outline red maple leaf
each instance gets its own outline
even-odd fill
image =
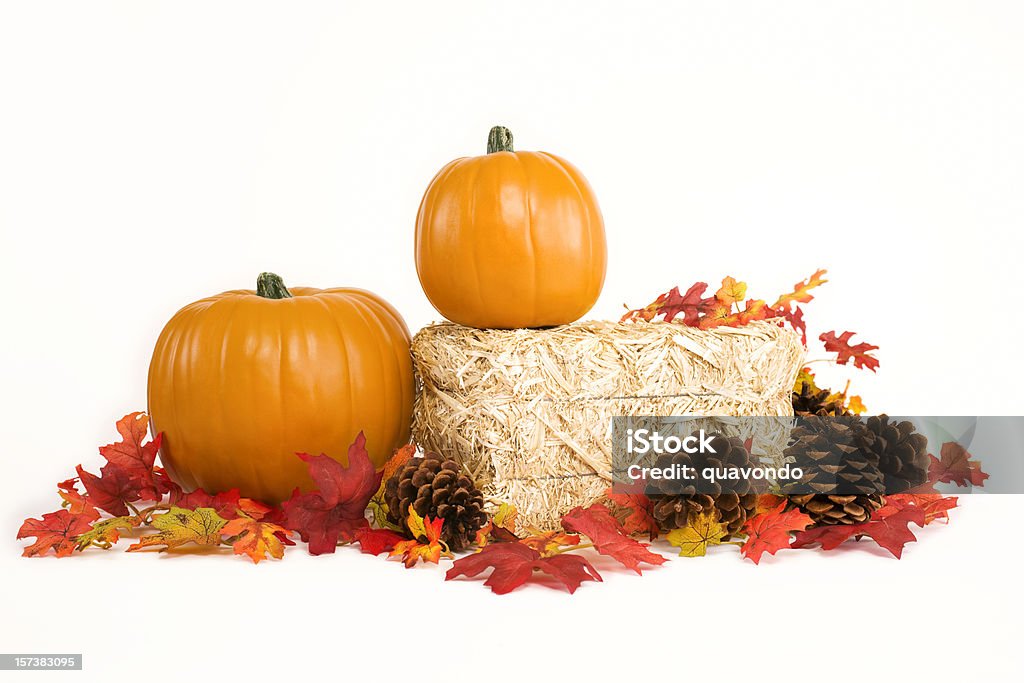
[[[631,535],[640,533],[648,535],[650,541],[654,541],[658,537],[660,529],[657,521],[652,514],[653,505],[649,497],[641,493],[616,493],[611,488],[606,492],[607,498],[617,505],[625,509],[628,513],[622,523],[625,532]],[[643,490],[643,486],[637,486],[638,490]]]
[[[972,459],[971,454],[957,442],[947,442],[942,445],[939,458],[929,454],[930,461],[929,468],[929,479],[934,482],[945,483],[952,483],[958,486],[963,487],[970,485],[980,487],[984,486],[984,481],[989,478],[988,474],[982,471],[980,462]]]
[[[638,566],[642,563],[658,565],[665,563],[666,558],[648,550],[647,545],[629,537],[622,525],[618,522],[606,506],[600,503],[596,503],[587,508],[576,507],[562,517],[561,522],[563,529],[572,534],[582,534],[590,539],[598,553],[609,556],[639,574],[643,573]]]
[[[115,424],[122,440],[99,448],[99,452],[109,463],[120,468],[128,475],[140,492],[140,498],[147,500],[159,500],[162,494],[167,492],[166,487],[161,486],[161,482],[154,475],[154,464],[162,439],[162,434],[157,434],[149,443],[144,443],[148,433],[149,418],[144,412],[134,412],[125,416]]]
[[[958,504],[958,498],[954,496],[946,496],[936,493],[910,493],[896,494],[886,496],[886,505],[875,513],[879,518],[891,515],[905,507],[914,506],[921,508],[925,515],[924,519],[925,525],[941,520],[949,520],[948,510],[955,508]]]
[[[313,456],[303,453],[297,455],[308,464],[311,477],[317,488],[310,493],[301,493],[297,487],[289,500],[282,504],[288,528],[298,532],[301,538],[309,544],[309,553],[316,555],[335,552],[339,539],[350,542],[355,540],[355,531],[369,526],[365,516],[366,507],[378,489],[383,472],[377,472],[367,454],[364,435],[361,431],[348,450],[348,468],[326,455]]]
[[[865,368],[875,372],[879,365],[879,361],[873,356],[868,354],[872,351],[876,350],[880,347],[862,342],[851,346],[849,342],[855,332],[846,331],[837,337],[834,330],[820,335],[819,339],[824,343],[826,352],[837,354],[836,362],[840,365],[844,365],[852,360],[854,367],[860,369]]]
[[[882,512],[886,507],[877,510],[867,522],[851,525],[831,525],[800,532],[792,544],[792,548],[803,548],[819,543],[824,551],[834,549],[852,537],[868,536],[899,559],[906,543],[916,541],[916,536],[908,529],[911,522],[922,528],[926,523],[926,513],[921,507],[910,505],[894,511]]]
[[[130,514],[127,505],[140,500],[141,496],[137,481],[123,468],[111,462],[101,468],[99,477],[85,470],[80,464],[76,468],[79,478],[86,490],[90,502],[96,507],[114,516],[126,516]]]
[[[215,494],[210,494],[200,487],[189,493],[173,492],[170,498],[171,504],[180,508],[192,510],[199,508],[213,508],[220,517],[227,519],[237,517],[241,499],[239,490],[235,488]],[[254,518],[259,519],[264,515],[259,516]],[[271,510],[267,506],[267,511]]]
[[[563,584],[571,594],[586,580],[602,581],[601,576],[584,557],[570,553],[557,554],[551,557],[542,557],[539,552],[521,543],[516,542],[488,545],[478,552],[456,560],[446,573],[445,580],[451,580],[463,575],[472,578],[490,569],[491,573],[484,583],[496,594],[505,594],[531,580],[535,572],[547,574]]]
[[[45,555],[48,551],[53,550],[57,557],[67,557],[76,549],[75,537],[88,531],[91,527],[91,523],[101,516],[91,507],[80,513],[76,514],[64,509],[44,514],[41,519],[26,519],[17,533],[17,540],[34,536],[37,540],[23,550],[23,556],[28,557]]]
[[[406,540],[404,536],[391,530],[385,529],[372,529],[368,527],[364,527],[356,530],[355,534],[355,540],[360,546],[361,552],[373,555],[378,555],[385,552],[391,552],[395,547],[399,543]]]
[[[749,518],[742,529],[749,536],[741,547],[741,553],[757,565],[765,552],[773,555],[779,550],[790,547],[790,532],[803,530],[812,523],[812,518],[796,509],[785,510],[788,501],[784,500],[768,512]]]

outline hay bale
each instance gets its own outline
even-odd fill
[[[587,505],[601,498],[611,482],[611,416],[622,415],[792,416],[790,393],[805,353],[798,336],[769,322],[757,322],[744,327],[701,330],[674,323],[620,323],[593,321],[540,330],[483,330],[446,323],[425,327],[413,338],[412,349],[417,380],[413,433],[421,447],[458,459],[481,485],[489,504],[507,501],[517,506],[522,523],[546,529],[557,528],[560,516],[577,505]],[[781,464],[782,443],[760,447],[762,459]]]

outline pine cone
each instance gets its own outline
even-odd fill
[[[700,489],[705,492],[698,493],[693,485],[674,480],[650,480],[649,485],[653,516],[663,531],[685,528],[695,516],[706,510],[714,511],[718,520],[729,536],[736,534],[756,508],[757,494],[746,479],[728,480],[724,489],[720,482],[713,486],[703,482]],[[655,467],[666,470],[675,465],[693,467],[698,473],[705,468],[753,467],[755,463],[739,438],[730,438],[717,433],[710,436],[710,443],[716,453],[694,453],[663,454],[656,459]]]
[[[874,436],[870,447],[878,460],[878,468],[882,472],[885,492],[889,494],[897,494],[924,484],[927,480],[927,474],[929,462],[926,437],[915,431],[914,425],[910,421],[892,422],[886,414],[867,418],[867,426]]]
[[[812,383],[805,381],[800,383],[799,392],[795,391],[792,394],[792,402],[795,415],[799,417],[811,415],[828,416],[847,416],[852,414],[846,409],[841,399],[829,398],[834,395],[827,389],[818,389]]]
[[[410,504],[420,517],[443,518],[442,538],[452,551],[458,552],[471,543],[476,533],[488,520],[483,508],[483,497],[480,491],[454,460],[444,458],[439,454],[430,452],[421,457],[412,458],[385,483],[385,501],[388,507],[389,521],[407,530],[406,518]]]
[[[790,442],[784,454],[794,467],[803,470],[804,475],[801,481],[784,485],[783,490],[789,497],[791,506],[799,508],[811,517],[817,525],[852,524],[867,521],[873,512],[883,504],[883,475],[878,466],[878,458],[873,449],[875,435],[861,419],[854,417],[807,416],[801,419],[791,433]]]

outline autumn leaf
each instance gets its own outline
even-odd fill
[[[749,537],[741,547],[741,553],[757,565],[765,552],[773,555],[779,550],[790,547],[790,532],[803,530],[812,523],[812,518],[796,509],[786,510],[787,501],[783,500],[780,504],[768,512],[753,517],[747,520],[743,527],[743,531]]]
[[[334,553],[339,540],[354,541],[356,530],[369,526],[364,513],[370,500],[379,488],[383,472],[376,472],[365,449],[365,437],[361,431],[348,451],[348,468],[326,455],[315,456],[298,454],[307,464],[317,490],[304,494],[295,489],[291,498],[282,504],[288,528],[298,532],[301,538],[309,544],[309,552],[314,555]]]
[[[129,531],[139,526],[141,520],[136,516],[124,516],[110,518],[97,522],[86,532],[75,538],[77,550],[81,551],[91,546],[108,549],[120,540],[120,530]]]
[[[229,537],[235,555],[247,554],[253,562],[258,564],[261,560],[266,559],[267,554],[276,559],[282,559],[285,545],[295,545],[288,538],[288,531],[279,525],[259,520],[244,514],[228,521],[220,530],[220,534]]]
[[[421,560],[431,563],[437,564],[442,556],[450,557],[451,553],[447,545],[441,538],[444,520],[440,518],[432,520],[429,516],[423,519],[410,504],[406,523],[412,539],[399,541],[394,546],[388,557],[402,557],[406,568],[411,568]]]
[[[837,354],[836,362],[840,365],[845,365],[852,360],[854,367],[860,369],[868,369],[875,373],[879,365],[879,361],[869,353],[878,349],[878,346],[865,343],[850,345],[849,341],[855,333],[850,331],[846,331],[837,337],[834,330],[820,335],[819,339],[824,343],[826,352]]]
[[[707,547],[711,545],[719,545],[727,533],[717,519],[715,511],[704,511],[691,520],[687,527],[671,531],[667,534],[666,538],[670,545],[680,548],[679,556],[690,557],[697,557],[706,555]]]
[[[790,311],[794,303],[809,303],[815,297],[808,292],[813,289],[827,282],[823,276],[828,272],[824,269],[819,269],[812,274],[807,280],[798,282],[793,287],[792,292],[781,295],[773,305],[772,308],[781,311]]]
[[[385,552],[391,552],[397,544],[406,540],[404,536],[396,532],[389,529],[372,529],[367,527],[359,529],[355,532],[355,542],[359,544],[361,552],[372,555],[378,555]]]
[[[867,409],[860,396],[854,395],[855,396],[850,396],[846,405],[847,410],[856,415],[861,415],[866,413]]]
[[[807,346],[807,329],[803,311],[799,306],[794,306],[792,310],[786,309],[771,309],[775,317],[780,317],[790,324],[793,330],[800,334],[802,345]]]
[[[577,507],[562,517],[561,522],[563,528],[569,533],[585,535],[590,539],[598,553],[609,556],[639,574],[643,573],[638,566],[642,563],[658,565],[665,563],[666,558],[648,550],[647,544],[641,543],[627,535],[621,524],[616,520],[607,507],[600,503],[596,503],[587,508]]]
[[[229,519],[237,516],[241,498],[239,490],[235,488],[215,494],[210,494],[200,487],[189,493],[178,492],[171,495],[170,500],[171,505],[185,509],[212,508],[223,518]]]
[[[33,537],[37,540],[23,550],[23,557],[43,556],[52,549],[58,558],[71,555],[77,546],[76,537],[89,531],[92,522],[100,516],[93,508],[88,509],[76,514],[64,509],[44,514],[41,519],[26,519],[17,533],[17,540]]]
[[[126,516],[130,513],[127,505],[140,500],[140,493],[137,481],[122,467],[113,463],[109,463],[101,468],[99,477],[83,469],[80,464],[76,468],[79,479],[86,490],[90,502],[96,507],[114,516]]]
[[[116,423],[116,428],[122,439],[118,442],[104,446],[99,449],[100,453],[108,462],[121,468],[140,488],[142,497],[148,500],[159,500],[161,492],[157,491],[157,486],[153,479],[153,470],[156,456],[161,443],[162,435],[158,434],[149,443],[144,443],[148,433],[149,416],[141,412],[134,412],[125,416]]]
[[[745,282],[738,282],[731,276],[727,276],[722,281],[722,285],[716,293],[715,298],[728,307],[743,301],[746,297],[747,285]]]
[[[530,535],[520,540],[521,543],[537,551],[543,556],[550,556],[558,553],[563,546],[574,546],[580,544],[580,537],[575,534],[567,534],[563,532],[555,531],[549,531],[545,532],[535,528],[531,528],[527,530]]]
[[[974,486],[983,487],[985,480],[989,478],[988,474],[982,471],[980,462],[972,459],[971,454],[957,442],[946,442],[941,447],[939,459],[929,453],[929,479],[934,482],[943,483],[952,483],[959,487]]]
[[[755,509],[755,516],[770,512],[779,506],[779,504],[788,501],[788,497],[772,494],[762,494],[758,496]]]
[[[652,516],[653,504],[649,497],[641,493],[616,493],[610,487],[606,492],[608,499],[615,504],[627,511],[627,515],[621,523],[626,533],[631,535],[636,534],[646,534],[651,542],[658,537],[660,530],[657,520]]]
[[[531,580],[535,572],[547,574],[559,582],[572,594],[585,581],[602,581],[601,576],[584,557],[571,553],[565,553],[545,558],[537,551],[520,543],[500,543],[485,547],[479,552],[456,560],[445,576],[445,580],[452,580],[460,576],[475,577],[491,568],[491,573],[484,582],[495,594],[505,594]]]
[[[73,514],[80,514],[94,507],[87,497],[78,491],[76,483],[79,479],[74,478],[58,483],[58,492],[62,500],[62,506]]]
[[[221,544],[221,531],[227,522],[211,508],[200,508],[193,510],[173,507],[165,514],[155,516],[150,524],[161,533],[141,537],[137,543],[130,546],[126,552],[132,552],[155,546],[165,546],[159,549],[161,552],[191,543],[201,546],[215,546]]]
[[[884,507],[874,513],[869,521],[852,525],[828,525],[800,532],[792,544],[792,548],[805,548],[819,543],[824,551],[834,549],[852,537],[867,536],[899,559],[906,543],[916,541],[916,537],[909,529],[909,524],[913,523],[920,527],[926,525],[926,512],[919,506],[907,506],[892,512],[883,512]]]
[[[518,511],[514,506],[503,501],[496,512],[476,534],[475,543],[478,547],[484,547],[490,542],[515,542],[519,539],[516,533]]]
[[[948,511],[958,506],[958,498],[954,496],[946,496],[935,493],[915,493],[911,492],[886,496],[886,505],[875,514],[882,513],[878,516],[886,516],[908,506],[915,506],[921,508],[925,514],[924,519],[925,526],[935,521],[949,520]],[[884,512],[891,509],[891,513]]]

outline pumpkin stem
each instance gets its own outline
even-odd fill
[[[292,298],[292,295],[286,287],[281,277],[273,273],[265,272],[258,274],[256,295],[270,299],[279,299]]]
[[[487,146],[487,154],[498,152],[513,152],[513,136],[510,130],[503,126],[495,126],[489,131]]]

